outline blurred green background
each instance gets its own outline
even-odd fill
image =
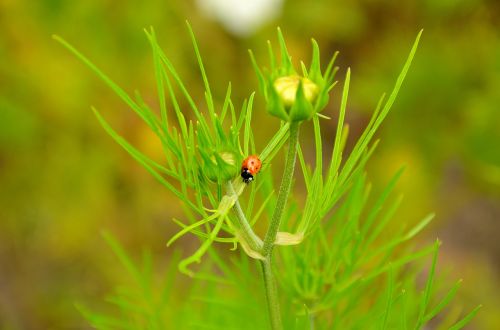
[[[281,25],[294,58],[309,60],[311,36],[318,40],[324,56],[339,50],[340,80],[349,65],[353,72],[348,119],[353,136],[360,133],[382,92],[390,90],[419,29],[425,29],[418,53],[398,99],[378,136],[383,140],[368,169],[374,185],[385,183],[402,164],[408,166],[398,188],[407,197],[398,215],[402,219],[416,219],[435,209],[438,219],[417,239],[427,242],[439,237],[443,242],[439,269],[448,279],[465,279],[455,308],[468,310],[480,303],[485,305],[468,329],[500,329],[500,243],[500,2],[496,0],[415,0],[400,2],[386,0],[330,1],[257,1],[238,8],[239,1],[225,1],[223,8],[210,7],[210,1],[126,1],[0,0],[0,329],[83,329],[90,328],[73,305],[76,301],[98,306],[103,296],[126,276],[99,234],[105,228],[116,236],[137,257],[145,246],[151,249],[159,272],[165,267],[171,253],[164,244],[177,229],[169,219],[183,215],[173,196],[166,191],[107,136],[90,111],[90,105],[97,106],[116,129],[147,154],[159,159],[162,151],[153,135],[99,79],[50,37],[55,32],[71,42],[128,91],[140,90],[146,101],[156,107],[153,64],[143,27],[154,26],[161,44],[201,104],[203,99],[201,82],[184,21],[188,18],[196,33],[215,95],[221,100],[228,81],[233,83],[233,101],[238,105],[258,86],[246,50],[252,47],[260,63],[266,63],[266,39],[275,40],[275,27]],[[262,112],[262,96],[258,95],[255,121],[261,128],[260,147],[276,126],[276,121]],[[335,116],[338,88],[326,113]],[[182,240],[188,250],[194,248],[196,241]],[[334,136],[333,120],[324,135]]]

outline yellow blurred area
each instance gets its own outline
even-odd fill
[[[162,161],[161,145],[139,119],[91,72],[50,37],[56,33],[72,43],[129,93],[137,89],[148,104],[157,107],[152,56],[142,28],[154,26],[160,42],[199,104],[203,102],[203,87],[184,21],[189,19],[197,36],[216,100],[221,103],[229,80],[233,85],[233,99],[238,109],[244,98],[259,87],[246,51],[251,47],[260,63],[267,63],[266,39],[275,40],[275,26],[281,26],[294,61],[310,58],[310,37],[316,38],[325,57],[339,49],[340,81],[349,65],[353,73],[347,119],[352,141],[366,125],[381,93],[391,89],[417,32],[424,27],[424,36],[406,81],[392,111],[377,136],[382,140],[367,171],[376,191],[403,165],[407,167],[397,189],[406,196],[398,216],[401,222],[413,223],[434,210],[438,217],[419,239],[424,243],[438,237],[444,242],[439,266],[453,279],[464,278],[457,305],[467,311],[480,303],[485,306],[468,328],[473,329],[500,329],[500,285],[500,89],[500,2],[493,0],[414,0],[402,2],[385,0],[329,1],[284,1],[280,10],[244,34],[232,34],[215,14],[209,16],[193,1],[74,1],[52,0],[30,1],[0,0],[0,329],[46,329],[89,328],[74,306],[75,301],[97,301],[125,276],[99,232],[108,228],[137,257],[145,246],[152,250],[156,265],[163,268],[172,252],[164,244],[178,229],[170,218],[183,218],[179,203],[108,137],[91,112],[91,104],[100,110],[117,131],[152,158]],[[263,97],[258,93],[254,121],[260,135],[255,138],[260,149],[278,124],[263,112]],[[335,119],[340,89],[336,86],[325,114]],[[324,128],[325,148],[330,150],[335,130],[334,120]],[[312,136],[303,136],[303,141],[311,141]],[[190,247],[189,237],[181,241]]]

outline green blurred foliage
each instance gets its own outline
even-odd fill
[[[142,28],[154,25],[162,45],[195,96],[201,100],[203,89],[183,20],[188,19],[196,32],[216,98],[221,102],[228,81],[232,81],[236,105],[258,87],[246,50],[251,47],[260,61],[266,60],[265,40],[273,37],[276,25],[281,26],[294,58],[310,58],[310,37],[316,38],[325,56],[339,49],[341,73],[350,65],[353,73],[348,121],[352,135],[358,134],[366,123],[379,95],[391,88],[413,38],[421,27],[425,29],[420,49],[394,108],[379,136],[382,140],[368,173],[375,186],[387,181],[403,163],[408,165],[398,188],[407,196],[398,217],[415,219],[434,209],[439,218],[423,240],[431,241],[438,235],[443,241],[441,269],[453,278],[464,277],[460,301],[466,311],[480,303],[484,305],[470,329],[500,329],[500,320],[495,312],[500,308],[500,251],[497,239],[500,229],[500,3],[494,0],[394,1],[383,0],[333,1],[285,1],[281,16],[245,38],[232,35],[217,22],[204,16],[192,1],[96,1],[73,2],[58,0],[32,1],[1,0],[0,11],[0,329],[86,328],[86,324],[73,303],[99,300],[110,287],[124,280],[120,267],[98,233],[106,227],[130,250],[140,255],[143,247],[149,247],[160,270],[172,252],[163,245],[176,229],[169,219],[182,213],[174,199],[104,133],[90,111],[91,104],[101,110],[118,131],[147,154],[161,160],[161,149],[150,133],[118,99],[92,73],[51,39],[54,32],[75,44],[127,91],[140,90],[146,101],[156,106],[152,57]],[[263,145],[277,123],[263,112],[256,112],[254,122],[262,127],[256,143]],[[194,242],[184,238],[185,249],[194,249]],[[256,109],[263,108],[262,95],[258,95]],[[329,135],[333,141],[335,128],[332,123]],[[324,112],[335,117],[332,107]],[[332,104],[340,97],[335,90]],[[313,137],[303,136],[304,145]]]

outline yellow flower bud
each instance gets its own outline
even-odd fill
[[[307,78],[296,75],[287,76],[281,77],[275,80],[273,84],[276,91],[280,97],[285,107],[291,107],[295,102],[297,94],[297,90],[300,82],[302,81],[303,90],[306,100],[312,103],[316,98],[319,91],[318,86],[314,82]]]

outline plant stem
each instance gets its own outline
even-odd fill
[[[236,196],[236,200],[233,208],[237,216],[239,228],[243,237],[253,251],[260,251],[263,245],[262,241],[255,233],[248,222],[239,202],[237,197],[238,197],[231,181],[226,182],[226,189],[229,195]]]
[[[289,143],[282,180],[279,191],[277,203],[268,229],[265,237],[263,246],[261,251],[265,259],[261,261],[263,276],[266,292],[266,297],[271,325],[273,330],[283,330],[281,318],[276,281],[272,269],[272,251],[278,230],[280,225],[283,212],[285,206],[290,192],[294,171],[297,153],[299,133],[299,122],[290,123],[290,128]]]
[[[281,330],[283,329],[280,311],[277,289],[276,283],[272,269],[271,254],[261,261],[261,263],[266,293],[266,298],[270,320],[272,330]]]
[[[264,241],[262,253],[265,257],[270,256],[276,237],[280,225],[283,212],[285,206],[290,192],[295,167],[299,135],[299,122],[292,122],[290,125],[289,143],[282,180],[280,187],[276,206],[268,229]]]

